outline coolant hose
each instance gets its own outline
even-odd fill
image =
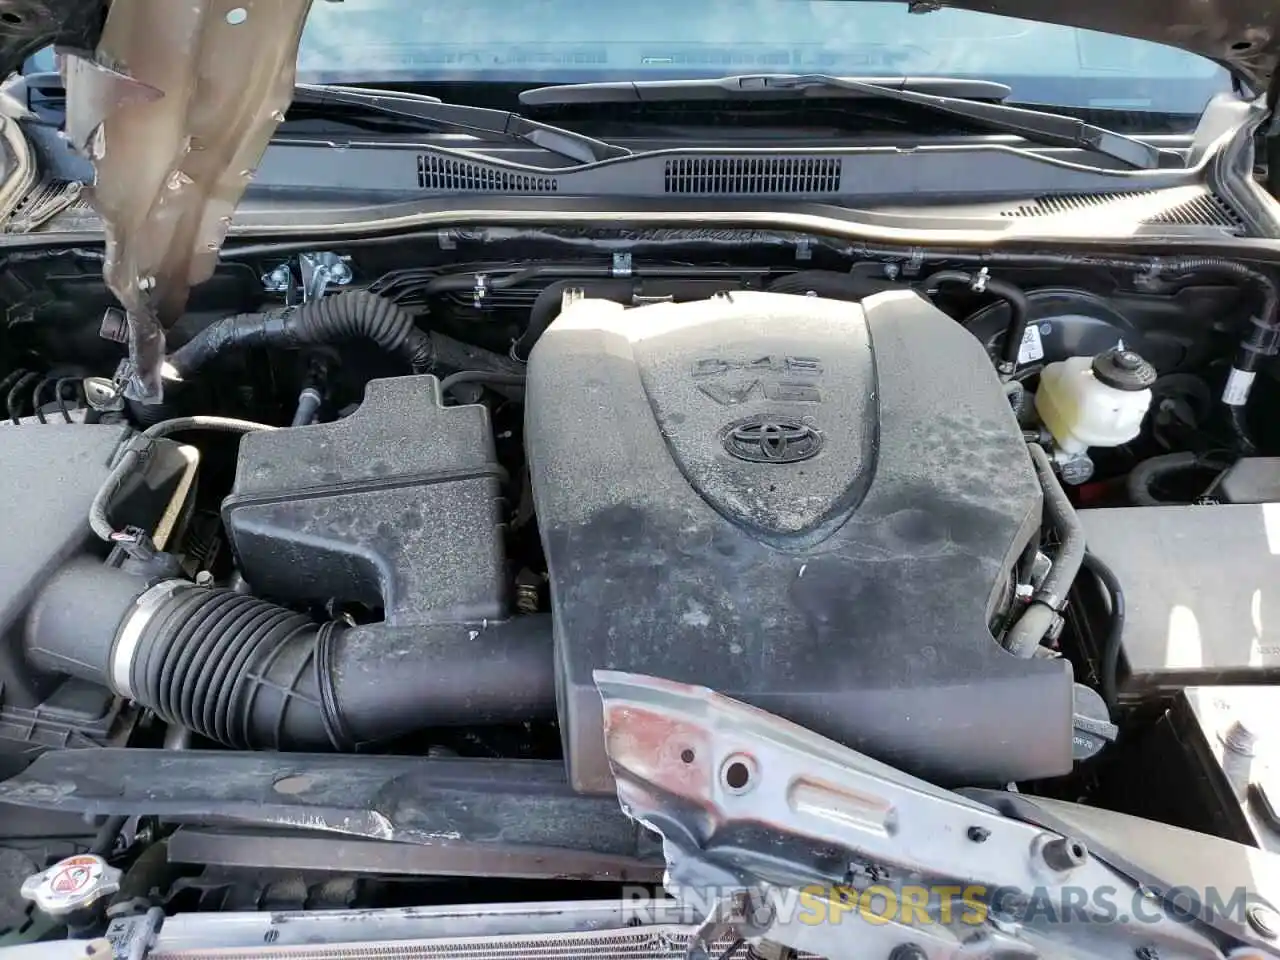
[[[47,581],[28,615],[25,634],[27,658],[38,668],[104,685],[154,711],[165,721],[233,748],[348,751],[431,727],[548,720],[556,714],[550,615],[533,615],[485,625],[394,626],[382,623],[353,627],[341,622],[320,623],[287,608],[230,590],[199,587],[176,579],[149,586],[136,577],[87,558],[69,564]]]
[[[1010,310],[1010,318],[1005,331],[998,366],[1002,375],[1011,375],[1016,371],[1022,342],[1028,324],[1030,305],[1025,292],[1014,284],[986,276],[984,271],[976,274],[955,270],[943,270],[930,275],[923,284],[925,291],[931,296],[944,284],[959,284],[967,286],[975,292],[986,292],[1007,302]]]
[[[1198,454],[1188,451],[1182,451],[1149,458],[1139,463],[1130,471],[1126,479],[1126,492],[1129,502],[1136,506],[1152,506],[1167,505],[1167,501],[1161,501],[1152,494],[1151,489],[1156,481],[1166,476],[1193,468],[1201,464],[1201,460]]]
[[[361,339],[370,340],[387,353],[400,356],[416,371],[430,370],[436,361],[431,336],[415,326],[412,316],[389,299],[364,291],[348,291],[277,311],[236,315],[214,322],[169,356],[168,361],[182,378],[188,378],[216,356],[228,350],[244,347],[296,347]]]
[[[631,305],[637,284],[633,279],[571,279],[558,281],[550,284],[540,292],[531,309],[529,322],[523,335],[514,342],[511,352],[512,358],[526,363],[534,345],[560,312],[565,292],[572,289],[580,289],[586,297],[610,300]]]
[[[1111,621],[1099,658],[1100,687],[1104,700],[1110,709],[1114,710],[1118,700],[1118,664],[1126,617],[1126,605],[1124,592],[1117,576],[1107,564],[1091,553],[1086,553],[1084,566],[1095,575],[1109,596]]]
[[[1005,635],[1002,645],[1018,657],[1031,657],[1058,620],[1059,612],[1065,605],[1068,593],[1084,561],[1086,550],[1084,532],[1074,509],[1053,471],[1048,455],[1040,445],[1032,443],[1027,448],[1043,492],[1045,513],[1051,526],[1056,530],[1060,542],[1053,556],[1050,570],[1029,604]]]
[[[792,273],[772,282],[767,289],[771,292],[818,296],[825,298],[858,301],[874,294],[890,290],[904,289],[903,285],[885,278],[862,276],[830,270],[805,270]]]
[[[1056,621],[1057,613],[1051,607],[1039,602],[1032,602],[1009,630],[1004,639],[1004,646],[1011,653],[1021,658],[1029,658],[1033,656]]]
[[[1052,558],[1052,566],[1034,598],[1059,612],[1065,605],[1069,591],[1079,572],[1086,552],[1086,541],[1083,527],[1074,508],[1055,474],[1050,460],[1043,447],[1035,443],[1026,445],[1043,492],[1045,513],[1059,536],[1059,544]]]
[[[1251,317],[1249,330],[1241,341],[1224,385],[1221,400],[1226,409],[1226,422],[1233,435],[1240,454],[1249,455],[1256,452],[1256,445],[1248,429],[1244,410],[1249,398],[1257,370],[1264,360],[1280,353],[1280,290],[1272,276],[1240,263],[1213,258],[1183,257],[1160,262],[1161,274],[1214,276],[1251,285],[1258,294],[1257,312]]]

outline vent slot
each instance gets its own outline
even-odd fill
[[[433,191],[450,192],[489,193],[493,192],[541,194],[558,192],[558,178],[510,171],[467,160],[424,154],[417,157],[419,188]]]
[[[841,187],[842,163],[839,158],[819,157],[712,157],[708,158],[676,158],[665,161],[664,188],[667,194],[757,195],[766,194],[837,194]]]
[[[1044,196],[1000,213],[1007,218],[1062,216],[1108,208],[1113,215],[1130,217],[1147,226],[1157,224],[1220,227],[1238,231],[1244,230],[1243,220],[1230,205],[1220,198],[1199,188],[1189,190],[1176,188],[1168,191],[1139,191],[1086,195]]]

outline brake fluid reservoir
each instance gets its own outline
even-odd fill
[[[1047,365],[1042,372],[1035,402],[1037,412],[1061,451],[1080,454],[1090,447],[1114,447],[1138,436],[1152,397],[1150,388],[1156,378],[1154,367],[1135,352],[1117,348],[1094,357],[1078,356]]]

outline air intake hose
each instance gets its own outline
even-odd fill
[[[456,624],[414,627],[379,624],[352,627],[340,622],[318,623],[285,607],[223,589],[204,588],[176,579],[149,586],[131,575],[88,559],[71,563],[48,580],[27,618],[25,640],[28,659],[39,668],[99,683],[155,711],[163,719],[233,748],[348,751],[430,727],[515,722],[553,718],[555,702],[550,616],[528,616],[482,627]]]
[[[768,287],[769,292],[809,295],[826,298],[858,301],[883,291],[908,289],[903,285],[884,278],[843,273],[832,270],[804,270],[794,272],[772,282]]]
[[[210,324],[167,358],[180,377],[187,378],[224,351],[245,347],[296,347],[361,339],[370,340],[387,353],[400,356],[418,372],[430,370],[435,364],[435,351],[431,335],[416,328],[411,315],[388,299],[365,291],[349,291],[281,310],[230,316]]]
[[[525,331],[512,345],[511,356],[522,363],[527,361],[534,346],[560,312],[565,294],[570,289],[580,289],[587,298],[611,300],[629,305],[633,302],[636,286],[635,280],[614,278],[600,279],[587,278],[563,280],[550,284],[539,293],[531,309],[530,319]]]

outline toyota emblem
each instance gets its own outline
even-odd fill
[[[819,452],[823,444],[822,434],[814,427],[800,419],[773,415],[758,415],[729,424],[722,433],[723,443],[728,453],[740,460],[767,463],[792,463],[809,459]]]

